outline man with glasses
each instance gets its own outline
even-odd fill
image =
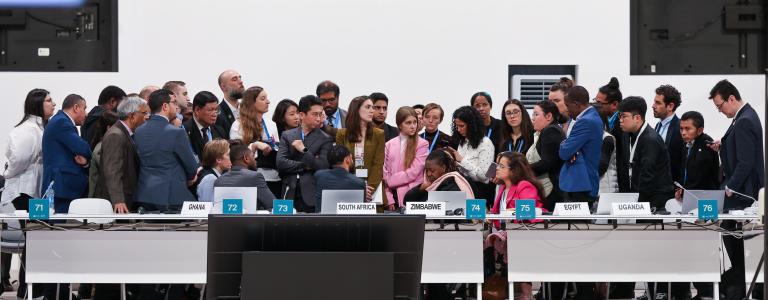
[[[339,108],[339,99],[340,89],[338,85],[328,80],[319,83],[316,89],[316,94],[322,102],[323,109],[327,118],[323,125],[324,130],[331,136],[335,137],[337,129],[345,127],[345,122],[347,111]]]
[[[717,109],[728,118],[733,120],[730,126],[721,140],[711,145],[712,150],[719,151],[723,174],[723,183],[726,194],[724,209],[729,210],[740,210],[750,206],[758,196],[758,192],[764,185],[763,133],[760,120],[755,110],[747,103],[741,99],[739,91],[733,84],[726,80],[722,80],[713,87],[710,93],[710,98]],[[723,240],[731,262],[732,268],[725,272],[732,276],[723,275],[724,278],[732,278],[732,280],[722,282],[726,285],[725,292],[729,298],[738,299],[745,298],[744,244],[741,238],[724,235]],[[741,224],[734,221],[723,221],[721,227],[728,230],[741,230]]]
[[[225,139],[224,129],[216,124],[218,112],[218,99],[211,92],[205,91],[201,91],[195,95],[192,105],[193,115],[192,119],[186,121],[183,126],[188,136],[193,151],[199,159],[202,154],[205,144],[217,138]]]
[[[149,105],[152,115],[145,124],[137,128],[134,135],[135,145],[140,161],[139,177],[136,198],[136,205],[138,210],[151,211],[180,211],[183,201],[195,201],[194,197],[190,192],[187,187],[195,181],[197,166],[197,162],[194,154],[190,147],[188,136],[183,129],[170,124],[177,111],[177,104],[172,98],[173,92],[161,89],[149,95]]]
[[[301,120],[300,126],[283,132],[281,137],[276,160],[277,169],[283,179],[283,188],[280,196],[286,199],[294,199],[294,205],[298,211],[311,213],[315,211],[316,206],[315,197],[315,187],[316,183],[314,175],[316,171],[330,168],[327,159],[327,155],[332,146],[335,139],[322,130],[323,102],[317,97],[310,94],[301,98],[298,104],[298,109]]]

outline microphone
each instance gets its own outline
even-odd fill
[[[726,186],[725,185],[725,190],[728,191],[729,191],[734,194],[742,196],[750,199],[754,202],[758,202],[758,200],[748,195],[740,193],[731,189]]]
[[[290,189],[290,187],[288,184],[286,187],[286,190],[284,194],[282,199],[284,199],[285,200]]]
[[[689,192],[688,189],[684,188],[681,184],[675,181],[675,182],[672,183],[677,187],[683,190],[684,192],[689,194],[690,195],[698,202],[700,199],[698,196],[693,193]]]

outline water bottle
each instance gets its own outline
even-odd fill
[[[43,196],[43,199],[47,199],[49,203],[49,212],[51,216],[55,213],[54,204],[54,199],[55,195],[53,187],[54,183],[53,179],[48,186]]]

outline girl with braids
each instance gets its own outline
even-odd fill
[[[487,171],[492,163],[495,150],[493,144],[489,138],[485,136],[483,132],[484,128],[480,114],[475,108],[468,106],[463,106],[454,112],[452,134],[459,144],[458,149],[445,148],[455,159],[458,164],[460,172],[471,180],[475,187],[475,196],[479,199],[486,199],[489,205],[493,199],[493,189],[489,184],[489,180],[486,176]]]
[[[467,195],[467,199],[474,199],[474,193],[470,183],[465,177],[458,172],[458,167],[453,157],[444,150],[435,150],[428,155],[425,162],[425,168],[424,180],[420,185],[413,188],[405,194],[405,202],[423,202],[427,200],[429,191],[464,191]]]
[[[496,142],[498,143],[497,148],[499,152],[505,151],[516,152],[525,154],[533,144],[534,132],[530,117],[522,102],[516,99],[511,99],[504,103],[501,116],[504,121],[501,126],[503,138]]]

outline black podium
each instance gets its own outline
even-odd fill
[[[211,215],[209,219],[206,299],[418,299],[424,236],[424,216],[399,215]]]

